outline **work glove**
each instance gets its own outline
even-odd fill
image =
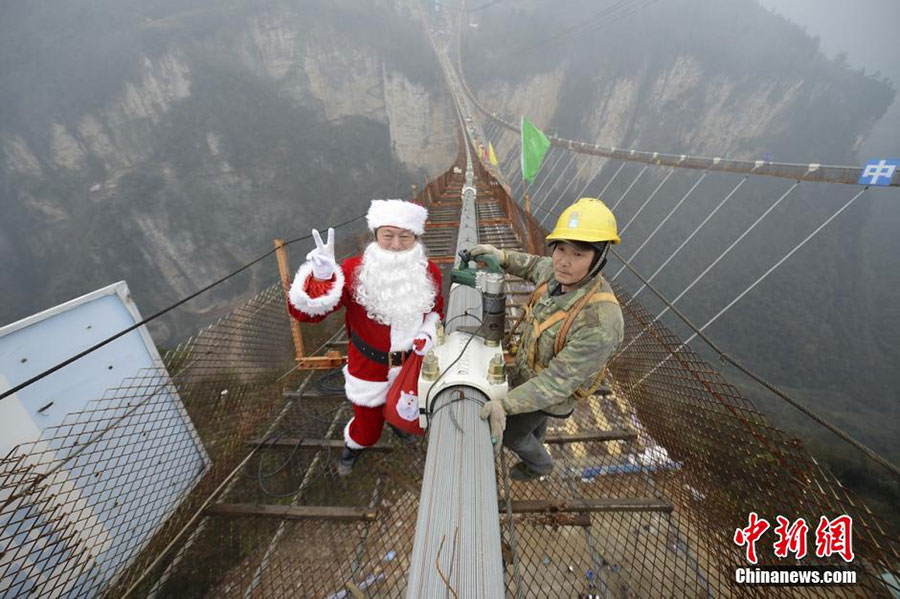
[[[312,264],[312,270],[315,278],[321,280],[330,280],[337,268],[334,251],[334,229],[329,227],[328,232],[327,243],[323,243],[320,235],[318,229],[312,229],[312,234],[317,247],[309,252],[306,257]]]
[[[415,337],[413,341],[413,351],[420,356],[425,356],[434,346],[434,342],[431,336],[426,333],[421,333]]]
[[[482,420],[488,420],[490,428],[491,440],[494,446],[495,453],[499,455],[502,445],[503,434],[506,424],[506,413],[501,403],[498,401],[491,400],[484,404],[479,415]]]
[[[470,256],[477,261],[477,257],[483,255],[488,254],[493,255],[501,266],[504,266],[506,262],[506,256],[504,251],[489,244],[479,244],[472,247],[469,251]]]

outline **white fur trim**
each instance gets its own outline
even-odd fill
[[[406,351],[412,348],[414,339],[419,333],[421,329],[421,325],[412,321],[409,325],[405,327],[400,324],[393,324],[390,326],[391,344],[391,351]]]
[[[388,373],[388,381],[369,381],[356,377],[349,373],[348,366],[344,365],[343,370],[345,378],[345,393],[350,402],[356,405],[364,407],[375,407],[383,405],[386,400],[386,394],[391,384],[399,372],[400,367],[391,368]]]
[[[339,266],[335,272],[335,280],[327,293],[321,297],[311,298],[304,290],[305,282],[312,273],[312,262],[305,262],[298,270],[289,291],[289,300],[296,309],[311,316],[318,316],[327,314],[333,310],[340,300],[344,284],[344,275],[342,270]]]
[[[422,324],[417,325],[413,323],[407,328],[398,325],[392,324],[390,328],[391,338],[391,351],[407,351],[413,348],[413,341],[420,335],[424,334],[429,336],[433,343],[436,339],[436,325],[439,319],[439,315],[435,312],[431,312],[424,317]]]
[[[393,226],[411,231],[418,236],[423,234],[428,213],[427,209],[420,205],[397,199],[382,200],[376,199],[371,202],[367,215],[368,228],[373,231],[382,226]]]
[[[425,316],[420,332],[429,336],[432,341],[436,341],[436,332],[437,324],[440,318],[438,312],[431,312]]]
[[[434,312],[430,312],[425,318],[421,327],[413,341],[413,348],[416,353],[423,356],[435,346],[437,335],[436,326],[439,319],[438,313]],[[425,344],[421,350],[415,348],[415,339],[425,338]]]
[[[364,449],[368,446],[361,445],[353,440],[350,435],[349,431],[351,423],[353,422],[354,418],[351,418],[345,426],[343,433],[345,444],[352,449]]]

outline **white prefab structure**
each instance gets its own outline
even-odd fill
[[[5,559],[0,562],[0,596],[91,596],[99,594],[131,562],[209,468],[210,460],[146,328],[142,326],[0,401],[0,532]],[[0,394],[142,320],[125,282],[119,282],[0,328]],[[24,522],[41,522],[26,537],[16,533]]]

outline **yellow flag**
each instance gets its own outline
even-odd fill
[[[489,142],[489,148],[488,146],[489,154],[489,159],[491,164],[497,167],[498,163],[498,162],[493,149],[492,144],[493,143]]]

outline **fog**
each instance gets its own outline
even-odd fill
[[[760,4],[806,29],[809,34],[819,37],[821,50],[831,58],[844,52],[848,65],[890,79],[894,88],[900,85],[900,43],[896,29],[900,19],[900,3],[895,0],[858,0],[852,3],[841,0],[759,0]],[[877,123],[868,139],[864,142],[860,150],[860,161],[865,161],[870,157],[894,157],[900,155],[900,102],[896,98],[883,118]]]

